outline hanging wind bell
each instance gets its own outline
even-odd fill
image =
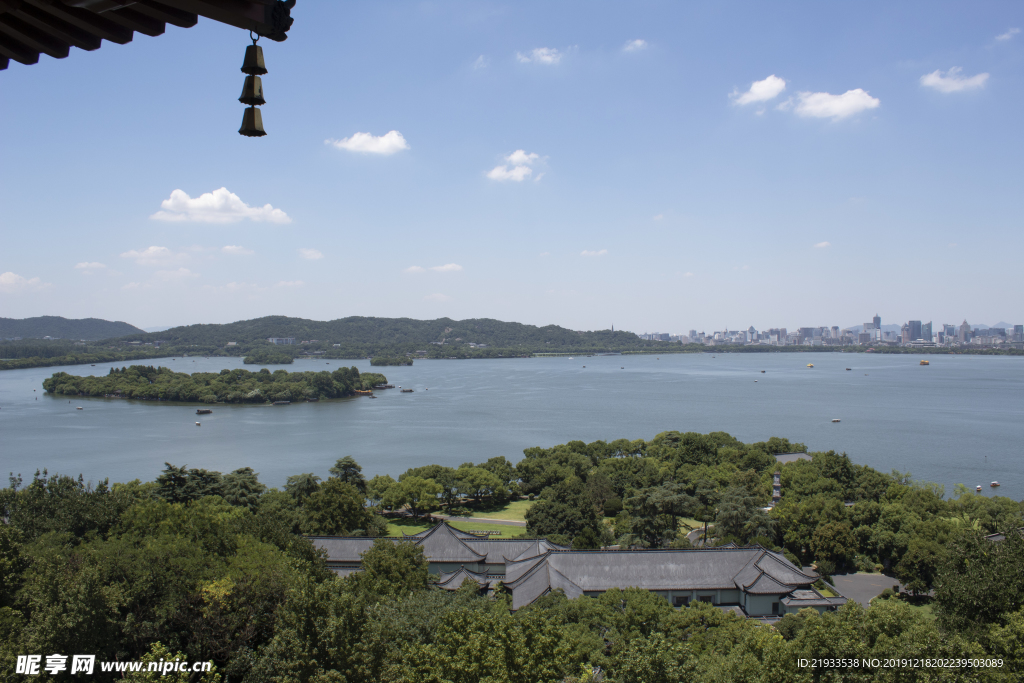
[[[259,35],[254,36],[249,32],[254,44],[247,46],[243,65],[240,70],[247,75],[239,101],[249,106],[244,113],[242,125],[238,132],[243,136],[252,137],[260,137],[266,135],[262,122],[261,110],[256,107],[265,103],[260,75],[267,74],[262,49],[257,43]]]

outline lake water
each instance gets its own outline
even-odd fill
[[[211,415],[195,416],[195,406],[95,398],[64,398],[45,395],[40,383],[54,372],[105,374],[113,364],[0,371],[0,474],[12,471],[29,478],[36,469],[114,481],[155,479],[165,462],[226,472],[250,465],[269,486],[281,486],[288,475],[311,471],[323,476],[338,457],[353,455],[369,477],[384,473],[396,476],[410,467],[433,463],[452,466],[500,455],[518,462],[524,448],[580,441],[649,438],[662,431],[725,431],[748,443],[781,435],[812,449],[846,451],[854,461],[888,472],[894,468],[945,485],[948,495],[957,481],[991,494],[988,482],[999,480],[998,494],[1024,499],[1021,438],[1024,433],[1024,358],[929,355],[930,367],[919,366],[920,356],[826,353],[716,354],[476,360],[417,360],[414,366],[382,368],[390,382],[416,391],[380,390],[378,399],[357,398],[279,406],[216,405]],[[244,367],[238,358],[176,358],[150,362],[186,373]],[[368,361],[320,360],[297,360],[288,370],[320,370],[355,364],[362,372],[371,370]]]

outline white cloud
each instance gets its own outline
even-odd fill
[[[413,274],[416,273],[422,273],[426,271],[426,269],[418,265],[414,265],[404,269],[403,273],[404,272]]]
[[[930,87],[943,93],[950,93],[979,88],[983,87],[989,77],[989,73],[980,73],[974,76],[968,77],[962,75],[962,67],[953,67],[944,73],[940,70],[921,76],[920,81],[922,86]]]
[[[254,254],[254,251],[238,245],[227,245],[221,248],[221,251],[226,254],[237,255],[250,255]]]
[[[550,252],[544,251],[546,252],[542,252],[538,255],[541,257],[545,257],[550,256]]]
[[[536,48],[525,54],[518,51],[516,55],[519,62],[524,63],[533,63],[549,65],[554,65],[559,63],[563,55],[558,49],[542,47],[544,48]]]
[[[485,68],[489,65],[489,61],[484,55],[480,55],[473,63],[473,69],[481,69]]]
[[[138,289],[142,286],[137,282],[131,282],[126,284],[121,287],[122,290],[131,290]]]
[[[846,91],[841,95],[835,95],[824,92],[815,93],[809,92],[800,92],[794,110],[797,115],[805,117],[843,119],[865,110],[877,108],[880,104],[880,100],[871,96],[861,88]],[[787,109],[792,105],[791,100],[779,106],[780,109]]]
[[[641,39],[637,39],[635,40],[629,41],[624,45],[623,50],[625,52],[633,52],[642,50],[647,48],[648,44],[645,40]]]
[[[339,140],[329,139],[325,143],[340,149],[355,152],[384,155],[390,155],[410,148],[402,134],[395,129],[382,136],[375,136],[369,133],[358,132],[350,137]]]
[[[995,37],[996,41],[1006,41],[1012,39],[1016,34],[1020,33],[1020,28],[1010,28],[1004,33]]]
[[[663,214],[658,214],[654,216],[653,215],[652,220],[658,221],[663,220],[664,217]]]
[[[39,277],[27,278],[12,272],[5,272],[0,275],[0,292],[8,293],[12,293],[28,289],[35,289],[44,286]]]
[[[527,153],[522,148],[505,157],[505,164],[497,166],[485,175],[492,180],[521,182],[532,175],[533,171],[531,166],[539,160],[540,156],[535,153]],[[538,175],[537,180],[544,174]]]
[[[826,241],[822,241],[824,242],[817,243],[813,246],[816,248],[827,248],[831,246],[830,242]]]
[[[188,255],[182,254],[176,254],[166,247],[160,246],[150,246],[143,250],[132,250],[121,253],[120,257],[134,259],[138,265],[152,266],[165,266],[186,259]]]
[[[199,277],[199,273],[195,273],[184,267],[181,267],[175,270],[161,270],[155,272],[155,276],[160,279],[166,281],[176,281],[191,278]]]
[[[452,297],[439,293],[434,293],[424,296],[423,298],[428,301],[441,302],[449,301]]]
[[[74,268],[81,271],[86,274],[90,274],[94,271],[106,268],[105,264],[97,262],[82,262],[75,265]]]
[[[225,224],[237,222],[247,219],[258,222],[268,222],[280,224],[290,223],[291,219],[283,210],[276,209],[269,204],[259,207],[247,205],[235,194],[223,187],[212,192],[193,198],[180,189],[174,190],[168,199],[161,203],[162,210],[150,216],[151,219],[174,222],[188,221]]]
[[[739,105],[744,105],[756,102],[762,102],[773,99],[785,90],[787,81],[772,74],[763,80],[753,82],[748,90],[742,93],[735,89],[731,95],[735,103]]]
[[[694,275],[695,274],[691,272],[687,272],[685,273],[684,273],[683,277],[693,277]]]
[[[302,281],[279,281],[274,287],[291,288],[300,287],[306,284]]]
[[[608,249],[602,249],[600,250],[584,250],[581,252],[581,256],[588,257],[594,257],[603,256],[608,253]]]
[[[502,165],[496,167],[487,173],[487,177],[492,180],[521,182],[532,174],[532,169],[526,166],[519,166],[511,168],[507,166]]]
[[[310,248],[299,248],[298,251],[301,257],[308,260],[318,260],[324,257],[323,253],[318,250]]]
[[[463,266],[453,263],[431,267],[431,270],[438,272],[454,272],[463,270]]]
[[[539,155],[535,153],[527,153],[523,150],[517,150],[505,158],[507,162],[512,165],[532,165],[535,161],[539,159]]]

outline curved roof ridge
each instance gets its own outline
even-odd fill
[[[778,582],[793,586],[812,584],[821,577],[817,575],[808,575],[784,558],[780,558],[768,551],[763,551],[755,563],[758,569],[770,576]],[[762,566],[763,561],[766,566]],[[789,579],[797,579],[795,581]]]
[[[547,559],[545,556],[533,566],[528,569],[523,575],[512,581],[504,584],[513,589],[522,584],[532,576],[540,569],[547,566]],[[506,576],[508,571],[506,567]]]

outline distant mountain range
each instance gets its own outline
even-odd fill
[[[385,346],[400,349],[429,349],[431,344],[460,345],[467,346],[471,343],[491,347],[528,349],[534,352],[559,351],[588,348],[599,349],[630,349],[657,345],[657,342],[645,342],[630,332],[608,330],[588,332],[579,332],[554,325],[541,327],[489,319],[454,320],[447,318],[424,320],[402,318],[350,317],[329,321],[319,321],[281,316],[270,316],[226,324],[205,324],[176,327],[152,333],[136,332],[121,341],[160,341],[173,346],[223,347],[230,342],[242,347],[252,344],[264,344],[269,337],[292,337],[297,342],[315,340],[321,344],[338,344],[351,348],[380,349]]]
[[[39,339],[48,336],[54,338],[78,340],[99,340],[141,333],[141,329],[124,322],[113,322],[96,318],[76,319],[68,319],[56,316],[42,316],[23,319],[0,318],[0,339],[8,339],[18,337],[25,339]]]

